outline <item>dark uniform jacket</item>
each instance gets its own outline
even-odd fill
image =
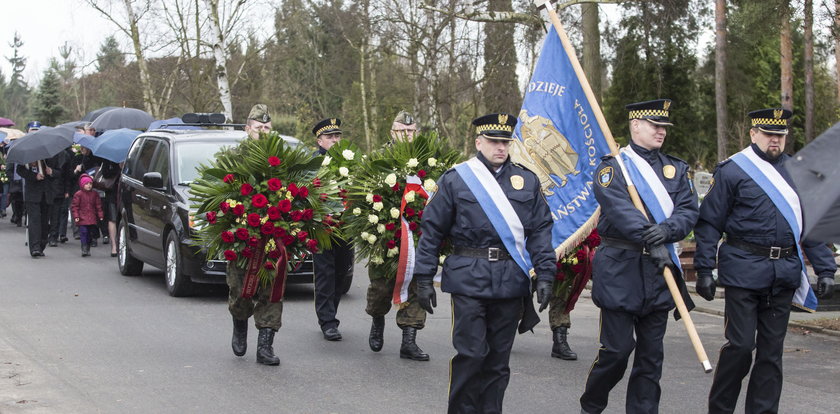
[[[700,210],[700,219],[695,230],[697,245],[694,262],[697,273],[709,273],[718,266],[718,283],[727,286],[758,290],[772,288],[776,291],[783,289],[797,289],[801,281],[801,264],[797,255],[775,260],[744,251],[725,242],[717,248],[722,235],[762,246],[789,247],[795,245],[795,237],[788,223],[769,197],[736,163],[726,160],[718,165],[715,171],[713,184],[705,197]],[[818,275],[833,276],[836,268],[831,251],[824,244],[804,241],[801,245]],[[793,182],[783,165],[790,155],[783,154],[774,161],[769,158],[754,144],[750,147],[763,159],[769,162],[793,188]]]
[[[654,221],[650,212],[646,210],[649,220],[633,205],[617,161],[613,156],[605,156],[598,168],[596,177],[602,177],[602,170],[612,168],[608,183],[597,180],[594,186],[594,194],[601,207],[598,229],[599,235],[606,241],[598,249],[594,259],[592,300],[600,308],[643,315],[651,312],[672,309],[675,305],[662,275],[647,255],[643,255],[641,250],[628,250],[610,246],[606,239],[610,238],[643,245],[642,234],[646,224]],[[665,187],[674,203],[674,210],[671,216],[660,224],[668,229],[670,237],[668,243],[678,242],[689,234],[696,222],[698,215],[698,201],[689,180],[687,163],[677,158],[664,154],[657,150],[648,150],[631,143],[633,150],[649,163]],[[666,166],[674,167],[674,176],[666,177],[663,171]],[[680,281],[677,269],[672,269]]]
[[[46,204],[52,204],[53,200],[56,196],[55,191],[58,188],[54,181],[62,181],[63,166],[60,164],[60,160],[55,157],[45,160],[44,164],[52,169],[52,175],[47,175],[44,170],[44,180],[36,180],[37,168],[22,164],[17,164],[16,171],[24,180],[24,202],[35,202],[46,201]]]
[[[441,176],[437,183],[438,189],[424,209],[421,225],[422,234],[417,246],[415,276],[431,278],[437,271],[440,245],[448,238],[454,246],[477,248],[497,247],[506,251],[499,236],[473,194],[455,170],[451,168]],[[497,180],[523,225],[526,241],[526,248],[530,255],[537,277],[541,280],[554,280],[556,261],[551,242],[551,231],[552,221],[548,206],[541,192],[540,184],[535,174],[519,165],[506,161],[499,172],[495,171],[480,152],[476,156],[485,164]],[[479,298],[511,298],[528,296],[531,292],[530,279],[513,260],[502,260],[491,262],[487,259],[450,255],[443,264],[442,291],[450,293]],[[523,178],[524,186],[520,189],[514,189],[510,178],[517,175]]]

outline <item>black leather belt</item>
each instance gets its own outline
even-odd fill
[[[795,246],[783,247],[777,247],[773,246],[771,247],[750,243],[743,240],[731,238],[733,239],[727,239],[727,243],[737,248],[759,256],[767,257],[772,260],[775,260],[792,256],[797,253]]]
[[[454,254],[461,256],[487,259],[488,261],[511,260],[512,258],[505,248],[497,248],[493,247],[487,248],[475,248],[459,246],[454,246]]]
[[[607,237],[601,237],[602,243],[603,246],[616,248],[633,251],[641,252],[644,254],[649,254],[644,245],[637,243],[631,242],[627,240],[611,238]]]

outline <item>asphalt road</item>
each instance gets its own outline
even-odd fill
[[[24,232],[0,219],[0,359],[0,413],[394,413],[444,413],[446,408],[449,358],[454,355],[450,340],[450,306],[447,294],[438,293],[438,307],[418,336],[418,344],[432,356],[430,363],[399,359],[400,332],[395,325],[393,312],[388,315],[384,350],[373,354],[366,343],[371,319],[364,313],[366,270],[357,265],[354,286],[341,303],[339,314],[344,341],[334,343],[323,340],[315,318],[311,285],[291,285],[285,304],[284,325],[275,339],[275,350],[282,362],[278,368],[255,364],[256,332],[251,325],[247,356],[236,358],[230,350],[231,320],[226,308],[226,288],[215,287],[188,298],[168,297],[160,270],[148,269],[139,277],[121,277],[107,247],[93,248],[92,258],[80,258],[77,240],[46,251],[46,258],[32,260],[23,244]],[[574,363],[550,358],[551,337],[546,315],[533,334],[519,335],[511,357],[511,379],[504,402],[507,413],[576,413],[585,378],[597,349],[598,311],[586,297],[572,315],[571,345],[581,358]],[[801,333],[791,330],[786,343],[784,389],[780,409],[782,413],[837,413],[840,387],[840,338]],[[661,413],[703,413],[712,375],[703,373],[680,322],[669,321],[662,386]],[[723,318],[695,312],[694,319],[713,364],[717,358],[717,350],[723,343]],[[614,388],[608,413],[623,413],[626,380]]]

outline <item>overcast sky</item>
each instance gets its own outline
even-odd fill
[[[19,53],[27,59],[24,78],[31,87],[36,84],[49,64],[49,57],[59,57],[59,48],[66,42],[81,54],[76,56],[84,59],[83,64],[93,62],[102,40],[116,31],[115,26],[81,0],[4,0],[2,8],[3,20],[0,24],[0,52],[1,57],[0,68],[7,82],[11,73],[11,66],[7,60],[13,53],[11,46],[15,32],[19,33],[24,44]],[[123,39],[118,36],[118,40],[122,43]]]

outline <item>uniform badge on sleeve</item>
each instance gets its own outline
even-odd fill
[[[512,187],[516,190],[520,190],[524,188],[524,179],[522,176],[518,175],[514,175],[510,177],[510,179]]]
[[[598,181],[601,186],[605,188],[609,187],[613,178],[614,174],[613,167],[607,166],[601,170],[598,174]]]
[[[663,176],[667,179],[673,179],[675,176],[676,172],[676,168],[672,165],[665,165],[663,168]]]

